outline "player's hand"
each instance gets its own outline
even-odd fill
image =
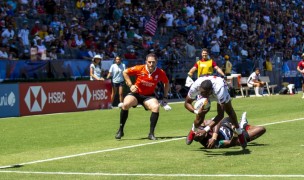
[[[200,129],[196,131],[195,134],[197,136],[205,136],[206,132],[203,128],[202,130]]]
[[[99,78],[98,80],[102,81],[106,80],[104,78]]]
[[[131,85],[130,87],[130,91],[133,93],[137,93],[138,91],[138,87],[135,85]]]
[[[204,115],[208,113],[210,109],[211,108],[206,109],[205,110],[203,105],[199,110],[198,109],[197,115]]]
[[[188,76],[187,76],[185,85],[186,87],[190,87],[194,82],[192,78]]]
[[[168,105],[167,100],[165,100],[165,99],[161,101],[160,104],[166,111],[170,111],[172,108]]]
[[[212,138],[210,139],[209,139],[208,143],[207,148],[210,149],[214,148],[216,140]]]

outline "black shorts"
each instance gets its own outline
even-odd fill
[[[123,81],[119,83],[113,83],[112,81],[112,86],[115,87],[119,87],[124,85],[124,81]]]
[[[149,95],[141,95],[137,93],[128,93],[128,95],[134,96],[137,100],[139,105],[140,104],[146,109],[144,110],[149,110],[145,107],[144,102],[150,99],[155,98],[156,100],[155,94]],[[133,106],[134,108],[137,106]]]
[[[301,76],[303,77],[299,79],[301,79],[301,83],[304,84],[304,76]]]

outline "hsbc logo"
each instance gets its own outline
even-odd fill
[[[72,98],[77,108],[87,108],[90,102],[90,100],[92,96],[90,90],[86,84],[80,84],[76,86],[73,93]]]
[[[31,86],[28,90],[26,94],[25,99],[24,99],[27,106],[30,112],[37,112],[42,111],[47,100],[47,97],[42,87],[40,86]]]

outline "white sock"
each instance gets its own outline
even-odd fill
[[[196,131],[198,129],[196,128],[195,127],[194,122],[192,125],[192,131]]]
[[[235,130],[238,135],[242,134],[242,130],[240,126],[239,128],[235,129]]]

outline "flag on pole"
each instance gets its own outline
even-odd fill
[[[154,36],[157,28],[157,23],[156,19],[152,16],[148,22],[146,23],[145,28],[145,33],[151,35],[149,36]]]

